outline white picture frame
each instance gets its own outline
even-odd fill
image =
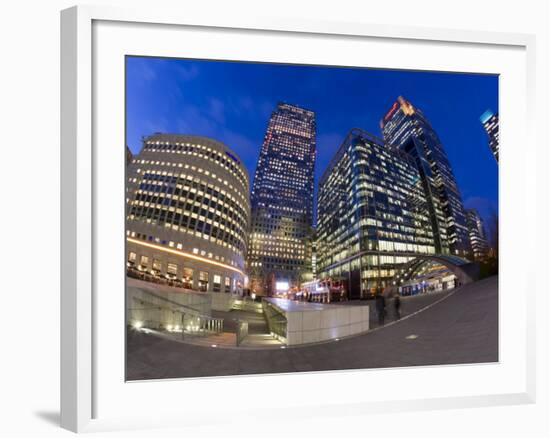
[[[97,288],[102,281],[97,270],[99,254],[98,237],[100,192],[97,188],[98,178],[116,178],[98,174],[99,161],[95,143],[98,135],[93,126],[98,119],[96,90],[98,70],[94,64],[100,38],[93,27],[100,23],[153,27],[153,31],[181,26],[190,29],[199,29],[204,34],[232,29],[244,34],[257,35],[267,31],[276,38],[291,36],[315,38],[332,36],[362,41],[384,40],[388,44],[407,42],[413,48],[415,44],[460,45],[466,51],[477,47],[521,53],[522,62],[515,66],[526,83],[516,83],[521,108],[518,113],[522,118],[519,128],[508,128],[506,116],[502,120],[503,135],[522,139],[522,151],[534,159],[536,148],[533,132],[535,39],[532,35],[377,25],[358,22],[353,23],[325,22],[240,15],[229,18],[189,10],[166,11],[155,8],[139,10],[89,6],[77,6],[61,12],[61,350],[61,426],[74,432],[197,424],[208,419],[199,415],[183,415],[176,409],[168,411],[162,407],[150,407],[151,416],[131,415],[121,408],[119,413],[97,414],[102,410],[97,391],[104,379],[105,355],[97,355],[102,337],[96,313],[98,309]],[[362,414],[368,412],[380,412],[527,403],[535,401],[535,339],[534,280],[528,279],[522,287],[518,344],[523,346],[520,363],[513,372],[514,386],[480,394],[464,392],[460,395],[418,397],[412,392],[401,398],[369,399],[356,395],[346,403],[317,397],[315,415]],[[503,140],[500,165],[502,190],[509,194],[510,180],[521,178],[521,185],[513,192],[527,202],[536,200],[535,168],[527,170],[524,160],[518,164],[519,169],[511,169],[514,153]],[[507,227],[520,222],[535,225],[534,210],[516,212],[504,217],[508,211],[504,202],[501,220],[502,235],[506,236]],[[192,380],[187,391],[198,393],[201,387],[229,388],[244,377]],[[231,414],[214,406],[208,415],[216,415],[217,421],[231,421]],[[358,374],[352,370],[333,374],[325,379],[351,379]],[[284,376],[284,384],[291,385],[298,378],[317,384],[314,378],[302,376]],[[524,251],[534,247],[534,236],[530,235],[513,245],[524,245]],[[268,376],[256,376],[239,381],[270,384]],[[290,417],[297,415],[290,406],[276,410]],[[501,329],[505,328],[507,309],[501,305]],[[512,266],[505,253],[500,263],[503,270]],[[517,269],[526,275],[533,268],[521,263]],[[293,406],[313,406],[312,399],[304,399]],[[140,392],[139,384],[125,384],[132,386],[132,395]],[[260,418],[265,414],[249,412],[250,418]],[[384,370],[375,370],[370,373],[384,373]],[[334,382],[327,386],[327,395]],[[122,159],[124,144],[119,152]],[[509,340],[501,338],[501,345]]]

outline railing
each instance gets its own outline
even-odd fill
[[[286,340],[287,336],[287,321],[285,316],[269,302],[264,301],[263,306],[265,317],[268,325],[269,331],[275,335],[281,340]]]
[[[239,346],[248,335],[248,321],[241,320],[237,320],[236,342],[236,345]]]
[[[287,337],[287,321],[274,320],[269,324],[270,328],[270,332],[276,335],[279,339],[282,338],[286,339]]]
[[[128,308],[130,324],[137,328],[143,328],[156,329],[173,333],[181,333],[182,337],[187,334],[190,335],[202,335],[215,334],[223,332],[223,318],[216,318],[202,313],[198,310],[142,289],[141,291],[145,295],[149,295],[150,298],[160,301],[156,303],[148,300],[143,297],[133,297],[134,305]]]
[[[174,308],[183,312],[201,314],[200,310],[191,306],[188,304],[183,304],[179,302],[148,290],[140,287],[136,287],[141,294],[145,295],[154,300],[160,301]],[[208,305],[210,302],[208,297],[192,291],[192,296],[199,301],[193,304],[199,306]],[[143,299],[144,298],[133,297],[134,301],[138,301],[142,303],[146,302],[148,304],[152,306],[157,306],[157,304],[149,302]]]
[[[217,318],[205,315],[197,315],[182,313],[182,337],[186,335],[203,335],[218,334],[223,332],[224,324],[223,318]]]
[[[263,313],[263,309],[262,304],[254,301],[251,301],[244,299],[240,300],[235,300],[232,306],[233,311],[234,310],[239,310],[258,313]]]

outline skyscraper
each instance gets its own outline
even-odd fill
[[[480,120],[484,128],[487,133],[489,140],[489,146],[495,158],[498,163],[499,157],[499,121],[498,114],[494,114],[491,110],[487,110],[481,115]]]
[[[280,102],[270,118],[260,153],[251,194],[251,232],[248,265],[250,276],[250,289],[259,294],[268,295],[279,289],[284,289],[300,282],[311,270],[311,232],[313,213],[314,169],[316,150],[316,134],[315,113],[297,106]]]
[[[460,192],[447,156],[443,146],[437,134],[421,110],[415,107],[400,95],[397,100],[383,118],[380,123],[385,140],[388,144],[396,146],[413,156],[416,162],[428,201],[427,207],[429,212],[436,242],[436,252],[441,253],[450,253],[462,256],[467,256],[471,253],[465,212]]]
[[[475,260],[482,260],[488,256],[489,246],[487,240],[486,233],[483,221],[478,212],[474,209],[469,209],[467,212],[467,218],[470,242],[472,249],[473,256]]]
[[[383,141],[362,130],[352,129],[338,150],[321,178],[319,186],[316,251],[318,277],[338,279],[348,283],[349,299],[372,296],[378,288],[390,286],[399,266],[414,258],[414,253],[427,255],[436,253],[434,235],[428,210],[426,196],[415,161],[411,156],[395,147],[385,145]]]

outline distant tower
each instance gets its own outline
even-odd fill
[[[487,257],[489,249],[484,224],[478,212],[474,209],[469,209],[467,212],[467,219],[469,232],[470,242],[472,249],[474,260],[482,260]]]
[[[282,290],[297,284],[311,276],[311,233],[313,214],[314,168],[316,149],[316,135],[315,112],[284,103],[279,103],[268,123],[257,166],[251,196],[252,212],[250,246],[248,261],[250,277],[250,289],[261,295],[270,295],[278,288]]]
[[[450,252],[455,255],[466,256],[471,253],[465,212],[461,195],[445,150],[437,134],[421,110],[415,107],[408,101],[400,96],[383,118],[380,123],[384,138],[388,144],[398,147],[413,156],[416,162],[428,200],[428,207],[436,242],[436,252],[441,253]]]
[[[487,133],[489,140],[489,146],[497,162],[498,162],[499,158],[499,119],[498,114],[494,114],[491,110],[487,110],[481,115],[480,120],[484,128]]]

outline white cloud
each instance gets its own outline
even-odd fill
[[[225,112],[226,110],[225,105],[220,99],[214,98],[210,98],[208,102],[208,106],[206,110],[206,113],[219,124],[225,124]]]
[[[185,67],[187,66],[177,65],[176,70],[180,79],[184,81],[188,81],[192,80],[198,76],[199,74],[199,68],[194,64],[189,65],[191,66]]]

